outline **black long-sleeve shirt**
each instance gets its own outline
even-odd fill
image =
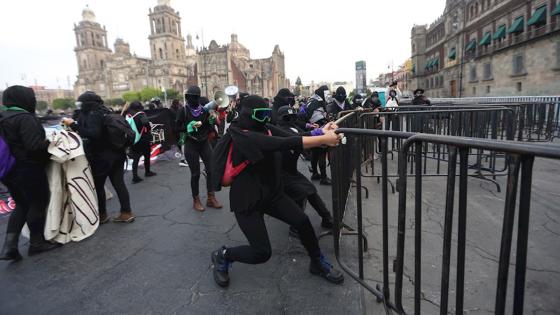
[[[38,164],[45,164],[48,160],[49,155],[47,151],[48,147],[48,143],[46,139],[45,130],[36,116],[30,113],[24,113],[13,111],[5,111],[0,114],[2,120],[0,124],[4,138],[10,149],[10,152],[18,162]]]

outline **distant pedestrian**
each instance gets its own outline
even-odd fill
[[[157,175],[156,173],[151,171],[151,126],[147,116],[143,111],[143,107],[140,102],[132,102],[128,109],[128,115],[133,118],[134,123],[137,130],[140,135],[139,141],[130,147],[130,154],[133,160],[132,167],[132,171],[133,175],[132,182],[137,184],[143,180],[138,175],[138,167],[140,158],[143,157],[144,161],[145,177],[151,177]]]

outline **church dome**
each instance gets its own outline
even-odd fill
[[[169,6],[170,4],[170,0],[158,0],[158,6]]]
[[[95,14],[94,14],[93,10],[90,9],[89,6],[85,6],[87,7],[83,10],[82,15],[84,21],[93,22],[97,21],[96,20]]]
[[[249,50],[242,45],[242,44],[238,42],[237,34],[231,34],[231,41],[229,47],[229,48],[232,52],[233,56],[238,57],[236,58],[250,59],[249,52]]]

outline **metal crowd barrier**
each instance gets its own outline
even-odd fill
[[[337,131],[345,136],[346,144],[330,150],[331,170],[333,181],[332,189],[334,226],[334,247],[336,259],[346,273],[384,304],[386,313],[406,314],[403,304],[403,277],[406,221],[407,207],[406,203],[409,159],[413,161],[411,171],[415,175],[414,236],[414,314],[420,314],[422,277],[421,261],[422,253],[422,208],[421,204],[423,168],[423,157],[427,143],[446,147],[448,152],[447,167],[447,191],[445,203],[442,269],[440,295],[440,314],[448,314],[452,228],[455,194],[455,182],[459,182],[458,202],[457,270],[455,314],[462,314],[464,293],[467,196],[467,188],[469,152],[475,150],[498,152],[507,155],[507,184],[499,259],[495,305],[495,314],[504,314],[506,302],[508,271],[514,227],[518,182],[522,182],[519,194],[519,224],[517,233],[516,271],[514,289],[513,314],[523,314],[524,295],[531,185],[532,165],[535,157],[560,159],[560,148],[540,144],[460,137],[447,135],[425,134],[398,131],[344,128],[357,120],[356,114],[350,113],[341,121],[343,126]],[[341,258],[341,241],[344,215],[347,209],[352,182],[355,182],[357,235],[363,235],[362,182],[363,144],[371,139],[378,139],[381,168],[382,255],[383,275],[382,283],[374,287],[364,277],[363,237],[358,237],[358,272],[353,271]],[[398,230],[396,246],[394,301],[390,295],[388,189],[389,179],[388,168],[389,144],[394,138],[403,141],[398,154]]]

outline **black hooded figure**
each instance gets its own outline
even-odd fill
[[[149,177],[157,175],[156,173],[151,171],[151,126],[147,116],[144,112],[144,108],[140,102],[136,101],[131,103],[128,109],[128,113],[133,119],[138,132],[140,133],[140,138],[138,142],[131,146],[129,155],[133,158],[132,171],[133,177],[132,182],[136,183],[143,181],[138,175],[138,166],[140,157],[144,157],[144,162],[145,176]]]
[[[314,95],[311,97],[305,113],[305,121],[311,124],[315,124],[321,127],[327,123],[326,102],[325,95],[328,91],[328,87],[324,85],[316,90]],[[326,168],[327,149],[319,147],[311,150],[311,170],[312,173],[311,180],[320,180],[321,185],[330,185],[331,182],[327,175]],[[320,175],[317,169],[317,165],[319,167]]]
[[[329,229],[333,227],[332,218],[331,214],[321,198],[312,182],[296,169],[299,157],[303,150],[286,150],[282,152],[282,173],[284,189],[284,193],[295,201],[299,205],[301,209],[305,210],[305,201],[309,201],[318,214],[322,219],[322,227]],[[282,106],[278,111],[278,117],[277,126],[285,131],[294,135],[306,136],[321,133],[322,129],[316,129],[310,132],[306,132],[299,128],[297,124],[297,111],[289,106]],[[297,232],[292,229],[292,233]]]
[[[347,96],[346,91],[343,86],[339,86],[336,91],[333,97],[333,100],[329,103],[327,107],[327,111],[331,120],[336,120],[338,115],[342,111],[352,110],[357,107],[352,104],[347,100]]]
[[[225,287],[229,285],[229,268],[232,262],[236,261],[249,264],[260,264],[265,262],[271,257],[271,247],[264,219],[265,214],[285,222],[299,231],[300,240],[306,249],[311,260],[310,272],[324,277],[331,282],[338,283],[343,282],[343,275],[329,264],[322,254],[313,228],[308,218],[294,201],[283,193],[281,152],[287,150],[300,150],[322,145],[335,145],[340,139],[332,132],[315,137],[294,136],[273,125],[268,124],[272,111],[261,97],[252,94],[241,101],[239,115],[218,143],[213,155],[213,169],[215,188],[221,189],[222,176],[229,165],[233,167],[246,166],[232,181],[229,194],[231,209],[234,213],[238,224],[248,240],[250,245],[222,248],[212,253],[214,279],[218,285]]]
[[[200,168],[200,159],[202,159],[207,173],[206,179],[207,193],[207,206],[213,208],[222,208],[222,206],[215,197],[211,181],[212,177],[210,165],[211,153],[211,147],[209,141],[209,134],[213,131],[214,119],[206,109],[201,104],[201,89],[197,86],[190,86],[185,92],[186,105],[177,112],[176,124],[179,131],[186,133],[185,142],[183,147],[184,151],[184,156],[190,170],[191,176],[190,182],[193,199],[193,208],[197,211],[203,211],[205,210],[200,200],[199,193],[199,182],[201,173]]]
[[[279,108],[283,106],[288,106],[293,107],[295,104],[295,96],[290,90],[286,88],[283,88],[279,90],[277,94],[274,98],[272,109],[272,115],[271,122],[274,124],[278,123],[277,122],[277,113]]]
[[[4,244],[0,253],[0,260],[19,260],[23,257],[19,253],[18,246],[19,236],[24,225],[26,222],[30,230],[30,243],[28,253],[32,255],[52,249],[58,246],[45,241],[43,234],[45,222],[46,209],[49,201],[49,194],[48,182],[45,169],[49,156],[47,152],[48,144],[43,128],[35,113],[36,102],[35,95],[32,89],[21,86],[12,86],[4,90],[2,100],[4,107],[0,115],[0,132],[9,149],[11,154],[15,159],[15,164],[1,180],[16,203],[16,207],[11,214],[7,227],[7,231]]]
[[[81,104],[81,111],[77,117],[77,121],[70,119],[63,119],[63,123],[79,134],[83,141],[85,153],[91,168],[97,195],[100,219],[101,224],[108,222],[109,219],[106,206],[105,183],[108,177],[117,194],[121,207],[119,216],[115,217],[113,221],[118,222],[129,223],[133,222],[135,218],[131,209],[129,192],[124,182],[124,166],[127,158],[125,149],[117,149],[107,141],[107,131],[104,122],[104,115],[108,114],[110,110],[103,105],[103,100],[95,93],[91,91],[87,91],[79,96],[77,101]]]

